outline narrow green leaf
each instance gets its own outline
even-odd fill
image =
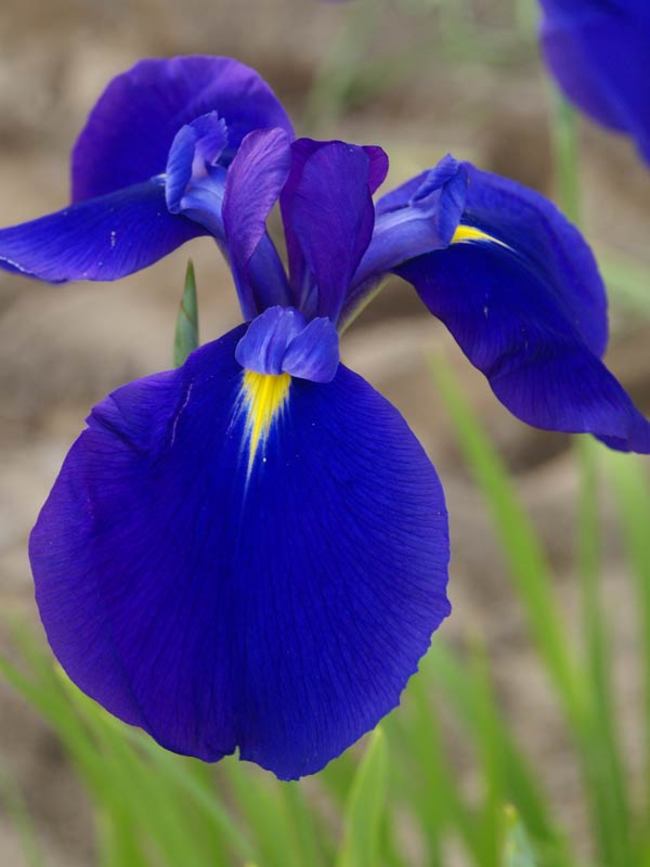
[[[600,459],[616,492],[629,565],[634,584],[636,609],[638,613],[637,635],[641,656],[642,688],[644,699],[644,717],[645,747],[644,778],[646,782],[644,813],[641,824],[645,832],[650,851],[650,532],[650,480],[645,463],[632,456],[601,449]]]
[[[194,267],[192,261],[188,260],[183,294],[177,318],[174,345],[174,364],[177,368],[183,364],[191,352],[195,350],[199,344],[198,305]]]
[[[455,427],[460,448],[492,514],[508,565],[513,585],[526,614],[531,632],[570,723],[579,736],[583,734],[585,718],[585,700],[584,687],[568,637],[568,632],[553,586],[552,574],[539,539],[519,502],[506,468],[460,391],[451,372],[440,358],[431,366],[434,379]]]
[[[538,863],[526,831],[514,807],[509,806],[505,808],[506,832],[503,861],[503,867],[537,867]]]
[[[380,728],[376,728],[370,737],[368,745],[354,780],[346,809],[344,821],[344,835],[337,862],[337,867],[376,867],[379,862],[381,827],[387,794],[388,750],[384,734]]]
[[[601,446],[591,439],[581,438],[578,442],[578,452],[581,475],[578,519],[578,561],[581,580],[587,675],[585,679],[590,701],[589,727],[588,736],[578,745],[584,755],[585,767],[590,777],[589,793],[593,812],[592,823],[603,862],[618,865],[633,864],[630,846],[630,823],[629,804],[612,688],[611,658],[612,653],[601,600],[600,547],[600,522],[598,505],[597,455]]]
[[[552,812],[539,781],[521,751],[501,714],[492,691],[475,683],[479,672],[466,668],[452,651],[439,642],[434,642],[423,670],[432,680],[436,690],[448,705],[473,740],[482,739],[483,719],[488,719],[488,729],[496,741],[495,749],[500,757],[504,784],[508,799],[513,801],[535,841],[548,855],[548,863],[556,867],[570,867],[574,862],[569,850],[566,836],[557,829]]]

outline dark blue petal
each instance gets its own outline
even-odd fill
[[[193,237],[207,233],[203,227],[183,217],[170,214],[166,206],[164,185],[159,181],[151,181],[77,204],[56,213],[16,226],[0,230],[0,267],[52,282],[63,282],[69,280],[115,280],[152,264]]]
[[[446,250],[420,257],[398,269],[398,273],[414,285],[430,311],[445,323],[471,362],[486,375],[495,394],[512,413],[531,425],[556,431],[593,433],[617,449],[650,453],[650,424],[640,415],[623,389],[586,342],[553,285],[549,284],[547,271],[507,248],[488,242],[454,244]]]
[[[467,170],[449,154],[434,168],[416,177],[380,199],[377,204],[375,224],[372,239],[355,274],[344,305],[343,319],[354,311],[384,274],[408,259],[445,247],[450,243],[458,225],[465,206],[467,183]]]
[[[468,163],[464,163],[469,181],[465,210],[462,219],[463,224],[477,228],[507,245],[518,254],[525,266],[540,277],[570,322],[578,331],[590,349],[599,357],[605,352],[608,336],[607,305],[606,291],[591,249],[577,228],[568,221],[553,203],[540,194],[513,181],[488,172],[481,171]]]
[[[568,98],[597,122],[631,136],[646,160],[650,161],[650,13],[650,4],[645,0],[551,0],[542,0],[544,15],[541,33],[541,44],[546,63]]]
[[[269,250],[273,246],[266,232],[266,221],[279,196],[288,174],[290,165],[290,139],[283,129],[270,129],[251,132],[244,140],[228,171],[223,207],[223,219],[230,262],[240,293],[244,295],[254,276],[249,267],[263,239]],[[276,304],[288,304],[290,300],[289,287],[278,257],[275,269],[268,269],[252,289],[258,311]]]
[[[374,210],[372,194],[385,175],[388,164],[384,152],[375,147],[366,148],[337,141],[323,143],[302,138],[292,145],[292,168],[281,198],[295,305],[309,317],[316,315],[325,316],[336,322],[355,271],[369,243],[374,223]]]
[[[163,173],[172,143],[181,126],[215,110],[228,126],[228,147],[231,159],[246,133],[258,128],[279,127],[292,134],[292,127],[286,113],[269,87],[254,70],[228,57],[189,56],[170,59],[146,59],[112,80],[94,107],[74,149],[72,161],[73,197],[75,201],[105,194]]]
[[[435,471],[400,415],[363,380],[342,366],[328,386],[290,380],[254,457],[252,471],[246,464],[253,409],[254,385],[233,359],[241,328],[196,352],[179,371],[144,379],[118,390],[94,410],[87,429],[74,445],[33,532],[30,549],[39,607],[53,650],[72,679],[111,712],[143,728],[169,749],[214,761],[239,746],[242,758],[259,763],[286,779],[317,771],[393,708],[449,607],[445,594],[448,554],[447,523],[442,492]]]

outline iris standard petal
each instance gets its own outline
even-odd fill
[[[542,51],[547,65],[568,98],[597,122],[632,136],[645,160],[650,161],[650,6],[646,0],[542,0],[544,15],[541,32]]]
[[[126,188],[110,194],[78,203],[53,214],[25,223],[0,230],[0,267],[51,282],[62,282],[70,280],[115,280],[152,264],[190,239],[208,233],[202,226],[182,216],[170,214],[167,209],[163,181],[155,180]]]
[[[326,316],[336,323],[355,271],[370,241],[374,223],[374,210],[372,194],[383,179],[388,167],[387,159],[381,148],[357,146],[338,141],[324,142],[302,139],[293,143],[291,171],[281,197],[282,209],[294,296],[294,304],[308,316]]]
[[[228,171],[222,212],[227,246],[231,265],[241,296],[245,294],[256,272],[251,272],[251,263],[262,242],[269,249],[273,247],[266,231],[266,221],[278,198],[287,178],[291,161],[290,138],[284,130],[278,128],[251,132],[246,136]],[[258,311],[272,305],[290,303],[289,287],[278,257],[276,269],[267,269],[262,279],[257,281],[252,289]]]
[[[621,386],[590,347],[568,314],[567,307],[549,282],[546,270],[510,249],[488,241],[455,244],[446,250],[415,259],[398,269],[398,273],[414,285],[430,311],[447,326],[470,361],[486,375],[495,394],[508,409],[525,422],[541,428],[576,433],[592,433],[617,449],[650,453],[650,425],[636,409]]]
[[[53,649],[72,679],[113,713],[144,728],[165,747],[213,761],[239,747],[242,758],[259,763],[286,780],[317,771],[391,710],[449,607],[445,593],[449,548],[443,495],[433,467],[398,412],[357,375],[342,367],[329,385],[244,373],[233,357],[243,327],[194,353],[183,368],[124,386],[94,409],[87,428],[72,448],[32,534],[30,550],[39,607]]]
[[[228,57],[187,56],[168,59],[146,59],[112,80],[94,107],[75,145],[72,161],[73,201],[105,194],[126,186],[144,181],[163,172],[174,137],[182,126],[209,112],[216,111],[228,126],[228,147],[231,159],[244,136],[255,128],[280,127],[292,135],[292,126],[285,111],[266,82],[251,68]]]

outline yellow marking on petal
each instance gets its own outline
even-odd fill
[[[477,242],[484,242],[495,243],[501,246],[508,247],[503,242],[477,228],[467,225],[460,224],[455,231],[451,241],[452,244],[458,243]]]
[[[276,375],[260,373],[245,369],[242,386],[242,394],[247,415],[245,428],[248,439],[248,473],[250,473],[260,446],[264,444],[269,435],[273,422],[282,410],[288,398],[291,379],[290,375],[286,373]]]

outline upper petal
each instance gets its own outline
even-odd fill
[[[208,233],[202,226],[182,216],[169,214],[166,206],[164,185],[157,180],[135,185],[94,199],[89,199],[50,215],[22,224],[0,230],[0,267],[52,282],[63,282],[69,280],[115,280],[152,264],[191,238]]]
[[[73,201],[105,194],[126,186],[146,180],[165,171],[168,154],[174,138],[182,126],[209,112],[216,111],[228,126],[228,146],[231,158],[246,134],[254,129],[279,126],[292,135],[290,120],[268,84],[251,68],[229,57],[196,56],[145,59],[112,80],[94,107],[76,143],[72,158]]]
[[[445,594],[448,554],[447,523],[442,492],[435,471],[400,415],[359,377],[342,367],[328,386],[276,377],[268,390],[242,373],[233,356],[242,328],[195,352],[182,369],[124,386],[94,409],[87,428],[74,445],[33,532],[30,549],[40,611],[54,652],[75,682],[115,714],[142,727],[169,749],[214,761],[239,746],[241,757],[259,763],[286,779],[317,771],[391,710],[449,607]],[[248,451],[253,430],[260,439],[251,469]],[[266,413],[268,424],[260,427],[256,415]]]
[[[366,148],[338,141],[324,142],[301,139],[292,144],[292,168],[281,197],[295,305],[308,316],[327,316],[336,323],[355,271],[370,241],[374,223],[374,207],[371,195],[384,177],[388,164],[384,152],[375,147]]]
[[[223,206],[223,222],[231,266],[242,295],[255,276],[255,272],[251,270],[251,263],[262,242],[266,245],[273,245],[266,231],[266,221],[278,198],[287,178],[290,166],[290,138],[282,128],[252,131],[244,140],[228,171]],[[257,310],[262,310],[269,306],[290,303],[289,288],[282,267],[268,270],[252,288]]]
[[[650,5],[644,0],[579,0],[543,0],[544,17],[541,32],[541,46],[546,63],[568,98],[597,122],[628,134],[634,138],[644,158],[650,162],[650,20]]]

